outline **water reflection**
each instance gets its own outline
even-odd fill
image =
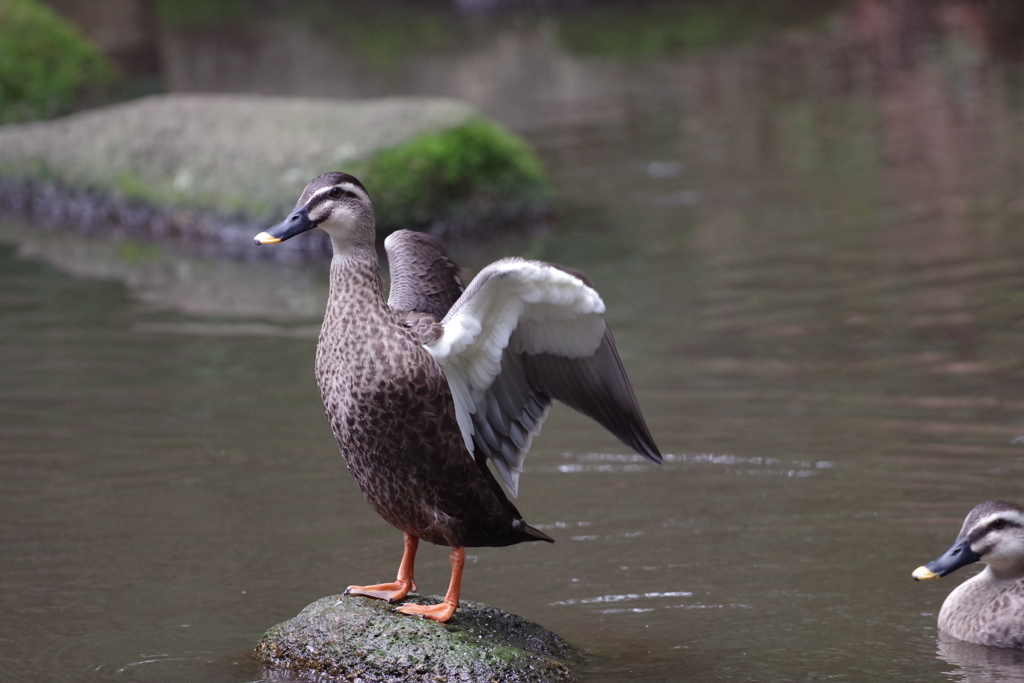
[[[963,683],[996,683],[1024,681],[1024,652],[1012,649],[987,647],[942,636],[938,641],[938,657],[958,668],[949,674],[953,680]]]
[[[197,257],[177,252],[172,248],[129,240],[89,238],[61,231],[44,231],[21,224],[0,225],[0,242],[16,244],[19,257],[48,263],[66,272],[81,278],[116,280],[123,282],[137,299],[157,309],[174,311],[194,316],[311,322],[322,318],[327,298],[326,268],[296,267],[273,263],[241,263]],[[295,334],[297,329],[262,324],[228,328],[193,322],[179,331],[248,334]],[[148,323],[149,331],[161,329],[159,323]],[[309,329],[298,328],[298,334],[309,336]]]

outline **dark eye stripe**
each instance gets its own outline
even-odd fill
[[[325,204],[332,203],[343,198],[355,198],[355,195],[342,189],[340,197],[332,197],[330,192],[323,193],[313,198],[309,205],[309,209],[310,211]]]
[[[308,201],[306,205],[307,209],[311,215],[317,216],[317,222],[321,222],[331,215],[333,207],[331,205],[338,202],[351,200],[360,201],[367,201],[365,195],[361,195],[354,187],[352,190],[339,186],[331,186],[331,187],[319,189]],[[330,196],[335,192],[339,192],[340,196]],[[322,210],[323,215],[319,215]]]
[[[340,187],[336,186],[321,192],[317,196],[317,201],[335,200],[343,198],[354,199],[359,199],[359,195],[353,191]]]
[[[1000,518],[980,528],[976,528],[970,535],[971,542],[973,544],[981,540],[992,531],[1010,528],[1018,528],[1022,525],[1018,523],[1004,518]],[[1002,522],[1002,526],[997,529],[991,525],[995,522]]]

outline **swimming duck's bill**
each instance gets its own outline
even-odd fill
[[[311,220],[308,214],[307,207],[303,206],[294,210],[286,219],[254,237],[255,245],[275,244],[317,227],[317,222]]]
[[[981,559],[980,555],[972,550],[969,536],[957,541],[957,542],[937,559],[915,570],[912,575],[915,580],[925,580],[943,577],[964,566],[974,563]]]

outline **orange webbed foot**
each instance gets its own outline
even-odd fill
[[[393,603],[406,597],[410,591],[418,591],[413,576],[414,562],[419,540],[407,533],[404,536],[404,553],[395,582],[365,586],[348,586],[343,594],[347,596],[363,596],[387,601]]]
[[[395,609],[396,612],[412,616],[418,616],[425,619],[430,619],[442,623],[447,622],[453,615],[456,610],[457,605],[446,601],[441,603],[433,605],[418,605],[407,603],[400,606]]]
[[[363,596],[383,600],[392,603],[405,598],[411,590],[415,592],[416,588],[414,582],[397,582],[364,586],[350,586],[346,588],[343,594],[347,596]]]
[[[449,588],[443,601],[435,605],[416,605],[407,603],[398,607],[395,611],[404,614],[433,620],[444,624],[452,617],[458,606],[461,589],[461,582],[465,559],[465,549],[460,547],[452,550],[450,557],[452,572]]]

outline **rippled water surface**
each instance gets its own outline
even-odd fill
[[[1024,378],[1023,83],[997,3],[846,3],[714,44],[643,53],[583,40],[616,23],[612,11],[468,21],[488,38],[415,56],[420,81],[401,60],[362,84],[368,91],[457,93],[516,128],[537,146],[556,184],[561,208],[551,226],[498,240],[453,246],[454,256],[470,270],[508,252],[569,264],[588,272],[606,299],[608,318],[665,463],[653,467],[571,410],[556,410],[527,460],[518,504],[527,519],[559,542],[469,551],[463,595],[532,618],[593,653],[583,672],[592,681],[913,681],[1024,680],[1024,664],[1013,654],[938,642],[934,621],[944,595],[973,571],[916,585],[909,572],[947,548],[969,508],[990,497],[1024,500]],[[0,675],[3,681],[254,681],[262,676],[249,654],[265,629],[348,584],[389,579],[400,558],[401,536],[369,510],[343,466],[323,415],[312,371],[315,336],[327,281],[323,269],[200,261],[147,245],[80,237],[7,218],[0,227]],[[165,35],[171,85],[191,73],[188,89],[231,89],[199,68],[241,49],[209,28]],[[298,94],[350,94],[351,82],[272,78],[235,87]],[[446,549],[425,547],[417,570],[421,589],[440,594],[449,576]],[[306,29],[301,22],[268,44],[240,41],[270,60]],[[335,47],[346,74],[362,63]],[[341,42],[318,35],[313,56]]]

